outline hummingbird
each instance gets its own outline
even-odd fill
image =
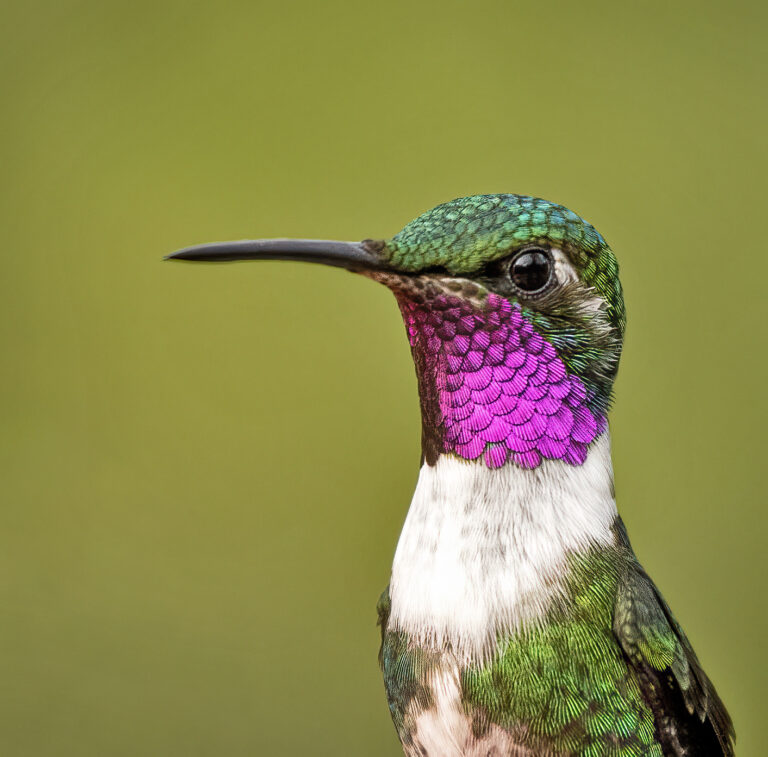
[[[417,485],[395,552],[390,583],[377,604],[381,637],[380,660],[391,716],[407,757],[490,757],[544,755],[685,757],[734,754],[734,730],[729,714],[666,602],[635,556],[616,506],[607,416],[625,332],[625,308],[615,255],[594,227],[566,207],[531,196],[494,194],[459,198],[426,211],[391,238],[357,242],[280,239],[245,240],[185,247],[168,258],[186,261],[290,260],[337,266],[385,285],[393,292],[404,321],[416,371],[422,423],[422,459]]]

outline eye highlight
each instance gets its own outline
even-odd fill
[[[554,268],[552,259],[548,251],[540,248],[530,248],[520,251],[509,265],[508,276],[516,288],[527,295],[540,293],[549,285],[553,278]]]

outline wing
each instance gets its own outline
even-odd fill
[[[729,714],[701,666],[688,640],[656,587],[639,564],[633,560],[619,585],[614,614],[614,631],[630,663],[637,671],[643,693],[653,711],[658,736],[665,754],[674,757],[720,756],[733,757],[734,730]]]

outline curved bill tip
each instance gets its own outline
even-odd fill
[[[230,262],[248,260],[284,260],[317,263],[344,268],[351,271],[359,271],[386,268],[386,262],[381,254],[381,244],[370,240],[359,242],[350,242],[327,240],[297,239],[260,239],[213,243],[187,247],[165,256],[164,260],[177,260],[193,262]]]

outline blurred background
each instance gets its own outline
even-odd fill
[[[0,753],[11,756],[258,755],[399,755],[378,670],[375,610],[417,475],[420,431],[414,373],[395,301],[384,288],[336,270],[271,263],[212,267],[163,264],[160,256],[186,244],[242,237],[297,236],[350,239],[389,236],[426,209],[460,195],[496,192],[532,193],[567,205],[595,224],[619,254],[630,322],[612,422],[619,506],[641,560],[663,590],[735,718],[740,756],[765,755],[766,605],[765,425],[766,217],[766,5],[758,2],[712,3],[322,2],[54,2],[4,3],[0,15],[1,158],[0,401]]]

